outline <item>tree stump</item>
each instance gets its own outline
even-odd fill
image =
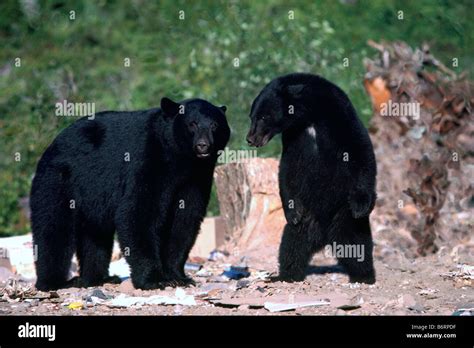
[[[286,223],[279,194],[278,175],[279,160],[269,158],[253,158],[240,163],[233,163],[222,165],[217,167],[214,174],[221,215],[225,222],[225,241],[233,240],[235,246],[244,249],[260,248],[264,246],[279,244],[283,228]]]

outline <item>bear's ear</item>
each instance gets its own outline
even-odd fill
[[[295,85],[289,85],[287,88],[288,93],[293,97],[297,98],[302,96],[304,90],[306,86],[305,84],[299,84]]]
[[[164,97],[161,100],[160,105],[162,110],[166,116],[172,117],[178,114],[179,110],[180,104],[177,103],[168,98]]]
[[[223,105],[224,106],[220,106],[219,109],[220,109],[225,113],[227,111],[227,107]]]

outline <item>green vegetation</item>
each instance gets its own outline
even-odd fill
[[[321,74],[341,86],[353,101],[362,119],[367,122],[371,113],[371,107],[362,85],[364,72],[362,59],[374,53],[366,44],[368,39],[403,40],[414,46],[428,41],[433,52],[448,65],[453,57],[459,58],[460,70],[472,71],[474,24],[469,15],[472,11],[472,2],[468,0],[370,1],[347,0],[343,1],[159,1],[24,1],[2,0],[0,10],[0,236],[23,233],[29,228],[20,223],[18,199],[27,195],[38,158],[57,133],[73,121],[72,117],[55,117],[55,102],[66,99],[70,102],[96,102],[96,110],[134,110],[158,106],[162,95],[179,100],[192,97],[202,97],[214,103],[227,105],[229,121],[233,131],[230,147],[234,149],[248,149],[245,142],[250,104],[260,89],[273,77],[295,71],[305,71]],[[273,141],[259,152],[259,156],[279,156],[279,141]],[[209,212],[216,215],[218,208],[214,193]],[[342,66],[344,57],[349,58],[349,67]],[[404,20],[397,19],[398,10],[403,11]],[[15,66],[15,58],[21,58],[21,66]],[[185,20],[179,20],[180,10],[184,11]],[[130,67],[123,66],[126,58],[130,59]],[[294,11],[294,20],[289,20],[289,11]],[[15,152],[21,155],[21,161],[15,161]],[[70,19],[71,11],[75,11],[75,19]],[[239,58],[239,66],[235,68],[235,58]]]

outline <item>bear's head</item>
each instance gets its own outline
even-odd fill
[[[182,152],[193,155],[200,159],[213,158],[217,158],[217,152],[225,148],[230,136],[230,129],[227,122],[225,112],[227,107],[223,106],[218,107],[202,99],[193,99],[187,100],[177,103],[166,97],[161,99],[161,109],[165,118],[172,121],[173,135],[177,145]]]
[[[266,145],[275,135],[283,132],[291,128],[302,120],[304,112],[303,110],[304,106],[300,103],[305,88],[305,84],[295,83],[277,78],[270,82],[259,94],[252,104],[250,113],[251,125],[246,139],[249,145],[259,147]]]

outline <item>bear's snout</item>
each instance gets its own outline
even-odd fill
[[[201,158],[208,157],[210,154],[210,145],[208,141],[202,139],[197,142],[194,147],[194,150],[197,156],[197,157]]]

